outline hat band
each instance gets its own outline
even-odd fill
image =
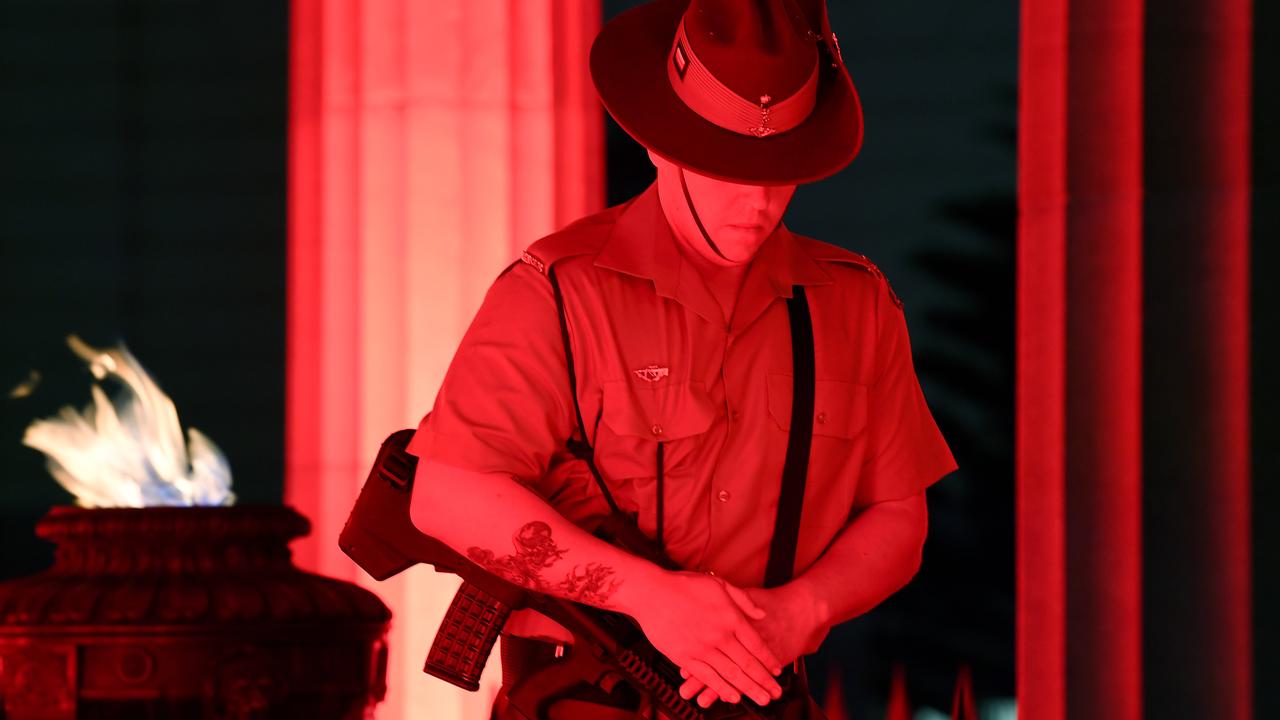
[[[816,103],[819,65],[816,59],[813,70],[803,86],[789,97],[777,101],[767,94],[760,97],[757,103],[742,97],[718,80],[694,53],[687,37],[683,18],[677,30],[667,67],[669,80],[678,97],[699,116],[720,127],[741,134],[761,138],[790,130],[801,124],[810,114]]]

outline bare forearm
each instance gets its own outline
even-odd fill
[[[589,534],[559,514],[548,502],[508,475],[478,473],[420,460],[411,501],[411,518],[420,531],[433,536],[486,569],[528,589],[631,614],[663,572],[660,568]]]
[[[847,525],[817,561],[792,582],[814,603],[819,617],[829,626],[837,625],[867,612],[908,583],[919,568],[923,544],[927,529],[927,510],[923,493],[904,500],[879,503],[864,510]]]

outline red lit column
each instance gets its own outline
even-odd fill
[[[311,518],[313,534],[293,547],[301,567],[333,576],[366,581],[336,546],[338,534],[380,442],[393,430],[414,426],[430,406],[455,348],[488,286],[522,246],[603,205],[603,120],[587,74],[587,51],[601,20],[596,0],[297,0],[292,3],[289,174],[286,501]],[[484,718],[496,684],[496,660],[479,694],[466,694],[421,673],[422,662],[456,581],[423,569],[371,587],[393,608],[387,697],[378,717]]]
[[[1207,717],[1242,720],[1253,717],[1251,590],[1249,283],[1252,9],[1250,0],[1167,0],[1147,17],[1145,303],[1144,445],[1147,483],[1145,505],[1146,702],[1150,717]]]
[[[1023,4],[1020,84],[1017,434],[1018,550],[1018,714],[1044,720],[1103,717],[1130,720],[1142,717],[1141,513],[1142,157],[1142,7],[1140,0],[1027,0]]]
[[[1252,715],[1250,564],[1249,291],[1250,112],[1252,12],[1250,0],[1173,0],[1145,10],[1138,0],[1025,0],[1022,14],[1018,363],[1018,660],[1020,713],[1037,718],[1211,717],[1244,720]]]

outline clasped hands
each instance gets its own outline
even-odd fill
[[[679,690],[684,699],[694,699],[704,709],[720,699],[736,704],[744,693],[762,706],[781,696],[781,687],[774,678],[799,656],[816,651],[829,630],[811,595],[795,582],[774,588],[740,588],[720,578],[702,573],[679,571],[668,575],[654,602],[637,619],[652,644],[680,667],[686,681]]]

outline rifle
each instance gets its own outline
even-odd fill
[[[550,706],[585,683],[611,694],[620,681],[651,700],[671,720],[724,720],[742,718],[822,720],[822,714],[808,693],[799,660],[777,679],[783,690],[782,697],[763,708],[744,695],[741,704],[718,703],[707,710],[679,696],[678,689],[683,683],[678,667],[649,643],[638,624],[629,616],[525,589],[487,571],[442,542],[419,531],[410,519],[409,506],[418,459],[404,450],[414,431],[405,429],[393,433],[385,441],[339,538],[340,548],[375,580],[382,581],[418,563],[432,564],[438,572],[456,573],[463,579],[429,651],[423,671],[472,692],[478,689],[482,669],[507,618],[514,609],[531,608],[558,622],[574,635],[574,648],[565,661],[548,666],[507,690],[510,705],[530,720],[547,720]],[[595,531],[596,536],[671,570],[680,567],[651,542],[625,513],[614,511]]]

